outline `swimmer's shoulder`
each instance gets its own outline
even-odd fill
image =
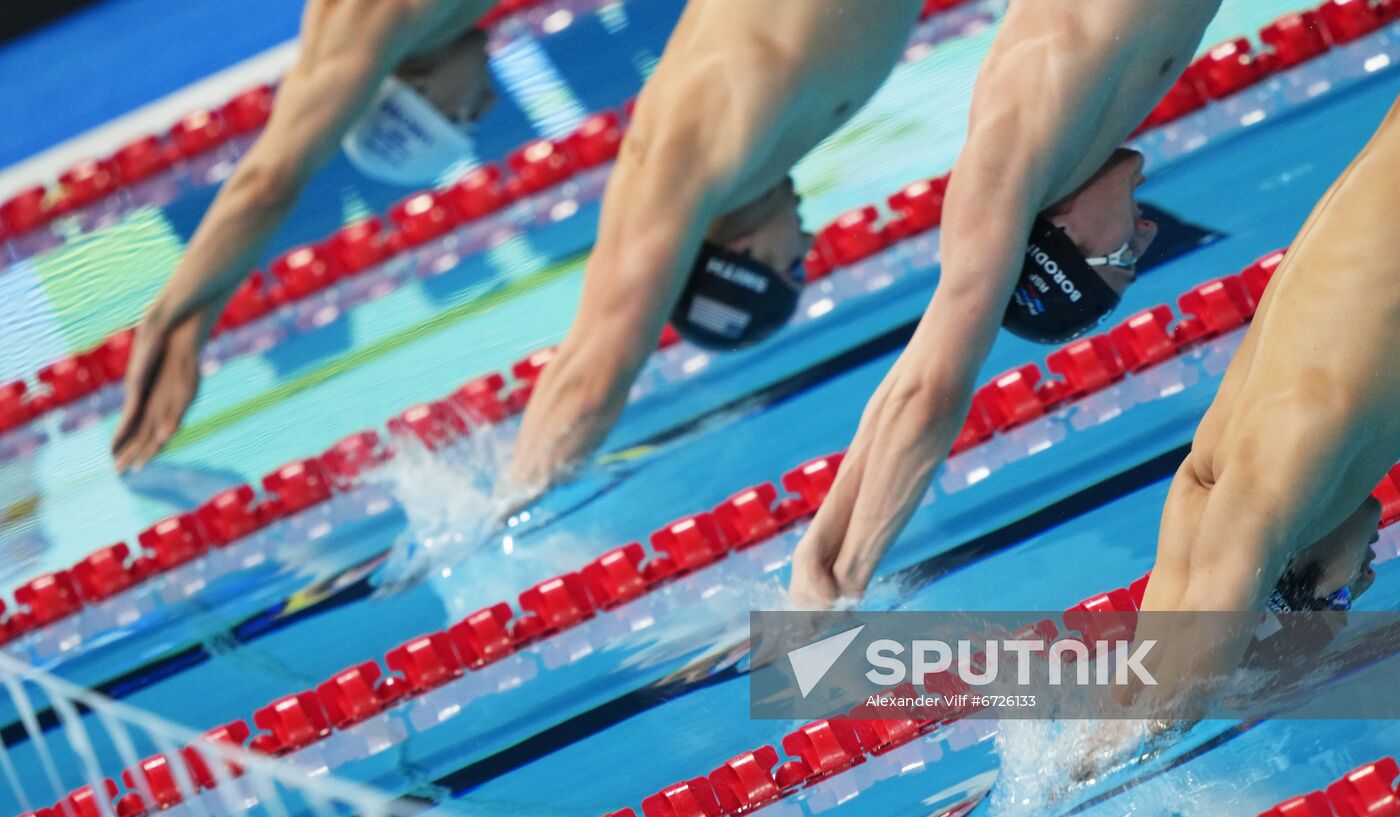
[[[1144,48],[1163,47],[1168,58],[1152,66],[1164,74],[1174,74],[1183,68],[1170,52],[1186,48],[1186,61],[1193,54],[1203,32],[1219,9],[1220,0],[1181,0],[1171,3],[1143,3],[1139,0],[1100,0],[1094,3],[1078,4],[1051,4],[1020,2],[1010,4],[1003,27],[1006,38],[1019,49],[1038,46],[1052,53],[1042,55],[1041,60],[1056,55],[1076,61],[1107,50],[1142,58],[1135,46]],[[1086,51],[1085,46],[1091,43],[1113,44],[1120,47]]]

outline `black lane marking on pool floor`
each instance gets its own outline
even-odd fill
[[[904,348],[918,324],[918,320],[905,323],[801,371],[748,394],[738,397],[697,416],[631,444],[626,449],[656,446],[675,441],[705,428],[717,416],[750,413],[779,405],[819,385],[854,370],[887,354]]]
[[[63,18],[88,6],[95,5],[98,0],[49,0],[43,3],[19,3],[7,4],[3,14],[0,14],[0,44],[5,44],[58,21]]]
[[[999,554],[1013,545],[1096,510],[1130,494],[1173,476],[1192,448],[1188,444],[1170,450],[1147,461],[1110,476],[1003,527],[892,573],[883,582],[896,584],[906,591],[912,591],[984,559]]]

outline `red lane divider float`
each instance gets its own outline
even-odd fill
[[[17,236],[45,225],[54,219],[101,200],[125,187],[141,182],[177,163],[218,148],[233,138],[261,129],[270,115],[274,90],[271,86],[261,86],[238,94],[220,107],[193,111],[181,119],[163,136],[149,135],[129,143],[107,158],[85,160],[64,172],[54,186],[33,185],[0,204],[0,239]],[[477,24],[481,28],[490,28],[517,14],[545,4],[549,0],[503,0],[488,11]]]
[[[389,677],[372,661],[342,671],[313,690],[282,698],[253,714],[258,736],[240,720],[207,732],[206,739],[276,755],[294,751],[430,689],[651,591],[665,582],[713,563],[735,549],[752,546],[815,511],[833,482],[841,454],[813,461],[783,476],[783,486],[797,495],[780,500],[771,483],[741,491],[713,511],[679,520],[652,534],[653,556],[637,542],[613,549],[576,572],[547,580],[519,595],[520,617],[504,602],[476,612],[444,631],[410,640],[386,656]],[[15,592],[19,609],[0,622],[0,641],[13,639],[207,552],[328,499],[334,490],[346,490],[362,471],[393,455],[374,431],[350,436],[319,456],[285,465],[263,478],[264,499],[247,485],[221,493],[194,512],[159,522],[137,537],[144,551],[135,560],[124,542],[102,548],[70,570],[39,577]],[[1163,305],[1133,315],[1105,334],[1079,340],[1049,355],[1047,367],[1062,379],[1042,382],[1039,367],[1032,364],[1007,372],[979,390],[955,450],[962,450],[1045,414],[1066,401],[1109,386],[1124,375],[1169,359],[1195,343],[1246,323],[1283,253],[1268,255],[1237,276],[1205,283],[1182,296],[1178,303],[1187,316],[1174,327],[1171,308]],[[783,749],[795,757],[777,766],[777,750],[767,746],[738,756],[710,774],[665,789],[643,802],[644,815],[713,815],[746,812],[908,742],[932,727],[930,721],[837,719],[810,723],[783,739]],[[867,210],[838,219],[814,249],[817,276],[870,255],[939,218],[944,179],[909,186],[889,200],[897,218],[879,229]],[[0,419],[31,416],[59,394],[81,392],[95,378],[124,367],[123,342],[107,343],[68,366],[50,366],[49,393],[26,403],[24,383],[0,386]],[[448,399],[493,423],[517,411],[548,356],[540,352],[515,365],[519,386],[504,396],[505,379],[497,374],[474,380]],[[161,808],[174,804],[183,796],[170,785],[170,758],[156,755],[122,776],[128,788],[138,788],[136,774]],[[1085,600],[1065,612],[1064,623],[1072,631],[1079,611],[1135,610],[1146,584],[1146,576],[1129,586]],[[1284,19],[1265,30],[1283,32],[1267,42],[1280,54],[1307,54],[1306,36],[1316,25]],[[82,787],[56,806],[26,817],[97,816],[100,812],[92,787]],[[1377,490],[1388,523],[1400,518],[1400,471],[1397,466]],[[178,759],[200,787],[212,788],[217,780],[197,750],[187,746]],[[358,258],[374,256],[376,230],[357,225],[355,235],[335,245]],[[434,441],[443,427],[401,415],[400,430]],[[1317,16],[1356,22],[1357,3],[1331,0]],[[117,799],[118,814],[136,817],[152,808],[135,790]],[[157,165],[150,141],[113,164]],[[1043,634],[1059,631],[1049,620],[1035,626]],[[105,780],[106,797],[118,797],[115,782]],[[453,433],[469,433],[469,424],[450,424]],[[1345,31],[1372,31],[1357,23]],[[192,121],[189,131],[210,127]],[[536,151],[546,161],[553,152]]]
[[[1372,33],[1400,18],[1400,4],[1392,0],[1374,3],[1369,0],[1328,0],[1315,9],[1287,14],[1260,30],[1259,38],[1268,50],[1256,53],[1247,39],[1239,38],[1220,44],[1192,63],[1139,128],[1138,133],[1177,120],[1206,106],[1209,102],[1222,100],[1263,81],[1279,71],[1295,67],[1325,53],[1333,47],[1347,44]]]
[[[520,616],[504,602],[476,612],[446,630],[411,639],[386,655],[387,677],[376,662],[366,662],[337,673],[317,688],[280,699],[254,713],[257,736],[241,721],[212,730],[210,738],[274,755],[292,752],[373,716],[408,697],[428,691],[621,604],[771,536],[816,510],[828,492],[840,463],[840,454],[810,462],[784,475],[783,486],[795,495],[779,501],[776,487],[768,483],[741,491],[712,511],[680,519],[652,534],[653,556],[636,542],[608,552],[578,571],[542,582],[519,595]],[[783,740],[783,749],[796,758],[778,766],[776,750],[769,746],[737,756],[707,776],[671,786],[643,802],[644,815],[729,814],[750,810],[910,741],[934,727],[967,715],[960,711],[936,720],[828,720],[806,725]],[[142,539],[154,554],[147,561],[155,570],[191,559],[201,522],[220,542],[257,529],[278,515],[310,507],[328,497],[336,475],[352,475],[381,456],[375,435],[367,433],[348,438],[319,459],[292,463],[263,481],[272,498],[259,505],[248,485],[220,495],[198,512],[152,527]],[[37,580],[18,594],[32,612],[11,617],[11,621],[48,622],[68,613],[95,582],[93,576],[118,578],[101,586],[105,593],[131,578],[122,567],[129,555],[124,545],[96,553],[74,571],[78,582],[58,575]],[[1146,575],[1129,586],[1087,598],[1064,612],[1062,628],[1092,642],[1112,634],[1090,629],[1091,613],[1136,611],[1146,586]],[[1088,339],[1053,353],[1053,369],[1074,374],[1082,389],[1114,383],[1116,367],[1103,361],[1109,351],[1099,339]],[[178,801],[179,792],[167,783],[170,759],[158,755],[141,762],[139,772],[162,807]],[[462,388],[474,406],[489,405],[505,383],[498,375]],[[1400,470],[1398,466],[1379,490],[1389,522],[1400,516]],[[95,808],[94,794],[87,788],[71,794],[68,803],[74,810]],[[196,755],[182,755],[194,779],[213,782]],[[1004,402],[1010,383],[1002,376],[980,391]],[[117,804],[125,813],[136,815],[143,804],[127,793]],[[1032,626],[1043,637],[1052,637],[1062,629],[1049,619]],[[1188,303],[1220,288],[1211,282],[1182,297]],[[1014,371],[1017,388],[1032,379],[1024,366]],[[526,360],[520,369],[537,375],[540,362]],[[1094,363],[1081,371],[1066,362],[1084,358]],[[1277,266],[1276,254],[1249,268]],[[132,788],[132,769],[122,777]]]
[[[817,511],[833,484],[843,455],[836,454],[803,464],[782,476],[785,498],[771,482],[744,489],[711,510],[678,519],[650,535],[650,552],[636,541],[608,551],[576,571],[547,579],[520,593],[515,607],[503,602],[481,609],[442,631],[417,636],[386,654],[383,665],[370,660],[340,671],[316,687],[272,702],[253,713],[257,734],[240,720],[211,731],[210,738],[274,756],[296,751],[424,693],[557,634],[776,535]],[[334,491],[345,490],[362,470],[393,454],[373,431],[347,438],[319,457],[292,462],[263,478],[264,498],[247,485],[220,494],[195,512],[165,520],[140,535],[144,555],[133,561],[125,544],[94,553],[72,571],[39,578],[15,594],[25,609],[10,616],[3,628],[12,636],[71,614],[87,599],[99,599],[328,499]],[[1172,328],[1170,307],[1158,307],[1128,319],[1108,334],[1080,340],[1052,353],[1047,365],[1064,380],[1043,382],[1033,363],[996,378],[978,391],[968,426],[995,432],[1022,424],[1071,398],[1113,385],[1129,367],[1126,358],[1161,360],[1162,336],[1178,353],[1201,338],[1248,319],[1233,300],[1240,290],[1224,281],[1267,283],[1266,272],[1277,267],[1280,253],[1272,253],[1237,276],[1201,284],[1179,299],[1196,310]],[[933,719],[866,719],[817,721],[787,736],[782,748],[795,758],[778,765],[776,749],[766,746],[733,759],[709,775],[669,787],[643,803],[644,815],[736,814],[808,786],[969,713],[961,710]],[[470,383],[424,412],[414,408],[397,418],[405,433],[440,444],[453,435],[469,434],[476,419],[509,415],[505,377],[493,374]],[[1076,631],[1086,642],[1110,638],[1096,612],[1135,613],[1146,587],[1146,575],[1128,586],[1093,596],[1066,610],[1058,623],[1046,619],[1029,628],[1046,639]],[[1378,489],[1388,522],[1400,518],[1400,469],[1398,465]],[[544,368],[549,356],[538,353],[516,364],[517,394]],[[160,756],[142,761],[140,773],[159,777],[172,761]],[[461,408],[474,422],[440,422],[444,405]],[[195,760],[185,757],[193,778],[203,781]],[[122,797],[133,815],[138,802]]]
[[[524,198],[543,192],[616,158],[632,111],[630,101],[624,111],[604,111],[586,118],[574,132],[558,140],[533,140],[509,154],[503,167],[489,164],[473,170],[445,189],[419,191],[394,204],[385,215],[350,224],[320,242],[292,248],[269,263],[267,272],[256,271],[237,289],[216,326],[216,334],[249,324],[281,307],[313,295],[473,221],[487,217]],[[0,235],[18,235],[94,202],[262,126],[270,113],[275,89],[265,85],[239,95],[217,111],[197,111],[180,120],[164,139],[148,135],[128,145],[109,158],[82,162],[62,176],[58,190],[31,187],[0,206]],[[35,376],[42,389],[34,394],[24,380],[0,386],[0,433],[12,430],[81,399],[124,377],[132,330],[122,330],[96,347],[49,365]],[[883,249],[889,240],[880,236],[860,254],[845,249],[813,260],[813,279]],[[940,186],[931,220],[925,212],[890,225],[900,238],[937,226],[942,195]],[[540,4],[542,0],[506,1],[495,8],[503,16]],[[928,14],[972,2],[968,0],[944,0],[929,4]],[[680,339],[672,330],[663,337],[668,346]],[[925,202],[915,201],[906,206],[926,207]],[[838,247],[850,239],[837,238]]]
[[[385,218],[373,217],[345,226],[321,242],[294,248],[271,261],[266,272],[255,271],[235,292],[215,328],[217,335],[262,319],[279,308],[310,297],[350,277],[366,272],[397,254],[406,253],[457,228],[497,212],[538,189],[516,176],[506,176],[498,166],[486,165],[471,172],[446,189],[415,193],[391,207]],[[135,330],[126,328],[91,349],[69,356],[38,370],[32,382],[18,381],[0,385],[0,433],[11,431],[91,395],[124,378]],[[617,114],[607,113],[588,118],[575,134],[563,140],[589,157],[579,161],[560,147],[558,155],[567,156],[569,175],[614,156],[619,137],[594,121],[602,117],[609,123],[618,122]],[[529,146],[512,156],[512,165],[528,176],[532,173]],[[187,138],[192,145],[212,134],[207,120],[201,125],[190,124]]]
[[[1400,776],[1400,768],[1393,757],[1385,757],[1352,770],[1328,786],[1325,791],[1318,790],[1283,801],[1267,811],[1261,812],[1257,817],[1400,817],[1400,792],[1397,788],[1397,780]]]
[[[491,164],[477,169],[446,189],[423,191],[404,198],[385,215],[349,225],[320,242],[291,249],[271,262],[267,273],[255,272],[239,287],[218,323],[217,332],[243,326],[443,235],[460,226],[496,212],[523,197],[545,190],[616,157],[630,115],[629,111],[593,114],[573,133],[556,141],[534,140],[511,153],[503,168]],[[1286,15],[1263,29],[1258,36],[1271,50],[1255,55],[1244,37],[1222,44],[1193,63],[1144,123],[1139,132],[1171,122],[1326,52],[1335,45],[1353,41],[1400,17],[1398,0],[1375,7],[1350,0],[1330,0],[1316,10]],[[117,190],[124,179],[144,179],[176,162],[261,126],[271,108],[272,88],[263,86],[238,96],[217,112],[195,112],[176,125],[167,141],[146,136],[107,159],[82,163],[65,175],[64,193],[56,198],[40,188],[31,189],[0,205],[0,230],[14,235]],[[806,261],[809,281],[888,249],[891,244],[940,225],[947,176],[913,183],[887,201],[892,217],[883,223],[873,205],[844,214],[820,230]],[[45,367],[35,378],[41,389],[32,393],[24,380],[0,386],[0,433],[14,429],[122,379],[131,343],[130,330],[123,330],[96,347]],[[964,0],[929,0],[925,16],[968,2]]]

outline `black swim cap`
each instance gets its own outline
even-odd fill
[[[1325,598],[1319,597],[1317,587],[1321,570],[1315,565],[1298,575],[1290,565],[1266,601],[1267,611],[1283,613],[1300,612],[1335,611],[1343,612],[1351,609],[1353,600],[1349,587],[1343,587]]]
[[[1086,261],[1084,255],[1063,231],[1044,218],[1037,218],[1031,234],[1021,274],[1003,320],[1003,326],[1015,335],[1038,343],[1053,344],[1063,343],[1088,333],[1117,307],[1121,298]]]
[[[672,316],[672,323],[681,336],[695,345],[708,349],[727,351],[743,348],[764,340],[786,324],[796,310],[800,290],[769,266],[748,255],[734,252],[707,241],[703,245],[690,277]]]

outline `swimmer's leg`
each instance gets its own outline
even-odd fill
[[[1210,462],[1223,426],[1251,369],[1259,333],[1250,328],[1231,362],[1216,395],[1198,428],[1192,443],[1192,449],[1179,468],[1172,483],[1163,509],[1157,556],[1144,600],[1144,609],[1162,609],[1180,598],[1189,575],[1188,555],[1209,489],[1200,462]],[[1259,315],[1266,307],[1261,305]]]
[[[1395,459],[1397,439],[1379,440],[1361,429],[1376,428],[1374,413],[1347,410],[1345,399],[1329,405],[1276,399],[1234,405],[1223,422],[1202,425],[1195,447],[1173,483],[1159,538],[1160,563],[1152,578],[1158,584],[1158,569],[1163,571],[1160,587],[1150,587],[1143,610],[1258,610],[1296,553],[1335,531],[1352,517]]]
[[[1158,645],[1144,663],[1158,684],[1133,693],[1145,712],[1155,711],[1170,721],[1204,718],[1217,691],[1242,660],[1257,621],[1251,617],[1193,616],[1181,614],[1260,610],[1297,552],[1350,519],[1380,475],[1368,473],[1371,467],[1346,440],[1356,418],[1299,409],[1267,426],[1254,425],[1258,413],[1235,407],[1212,451],[1198,448],[1181,468],[1172,489],[1173,506],[1163,520],[1159,549],[1168,553],[1155,569],[1142,612],[1178,614],[1143,617],[1138,625],[1137,642],[1155,641]]]

